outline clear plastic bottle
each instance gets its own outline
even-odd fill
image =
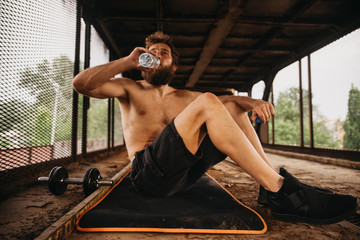
[[[149,53],[144,53],[139,56],[139,63],[142,67],[151,68],[158,67],[160,64],[160,59]]]

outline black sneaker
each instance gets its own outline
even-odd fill
[[[257,201],[259,204],[264,206],[267,207],[269,206],[268,197],[267,198],[268,194],[269,191],[265,190],[262,186],[260,186],[259,191],[259,195]],[[325,192],[330,193],[334,193],[331,190],[327,189],[320,188],[307,185],[308,184],[301,183],[302,185],[316,189],[316,190]],[[284,168],[280,168],[280,175],[284,176],[287,172]]]
[[[268,191],[268,203],[271,209],[272,216],[277,219],[292,222],[304,222],[312,224],[332,224],[346,219],[355,213],[358,208],[357,198],[349,195],[342,195],[319,190],[308,185],[303,184],[284,169],[280,173],[284,178],[284,182],[282,188],[276,193]]]
[[[268,191],[265,189],[260,185],[258,198],[257,200],[258,204],[262,205],[266,207],[268,207],[269,203],[267,197],[268,199]]]

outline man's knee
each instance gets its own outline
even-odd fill
[[[202,101],[208,102],[210,103],[214,102],[215,103],[219,101],[218,97],[214,94],[209,92],[205,92],[207,93],[204,93],[198,96],[197,99],[197,100]]]
[[[231,101],[227,101],[229,102],[225,102],[224,105],[226,108],[230,113],[233,117],[247,117],[247,112],[242,108],[235,102]]]
[[[209,107],[217,107],[222,105],[222,104],[218,97],[212,93],[208,92],[202,94],[195,100],[197,101],[202,105],[200,106]]]
[[[195,100],[197,103],[201,108],[203,113],[206,113],[213,114],[213,111],[217,111],[220,109],[225,109],[223,105],[216,95],[215,95],[212,93],[207,92],[202,94]]]

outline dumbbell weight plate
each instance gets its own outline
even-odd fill
[[[61,195],[66,191],[68,184],[64,182],[64,179],[68,178],[68,174],[66,169],[63,167],[54,167],[51,171],[49,175],[48,184],[50,192],[55,195]]]
[[[96,168],[89,168],[86,172],[84,176],[83,184],[83,188],[84,192],[87,196],[89,195],[98,189],[97,179],[98,180],[102,178],[98,169]]]

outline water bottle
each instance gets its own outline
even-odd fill
[[[144,53],[139,56],[139,63],[142,67],[151,68],[158,67],[160,64],[160,59],[149,53]]]

